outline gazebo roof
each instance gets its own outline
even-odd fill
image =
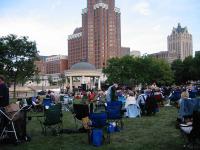
[[[70,70],[96,70],[95,66],[87,62],[79,62],[81,63],[77,63],[71,66]]]

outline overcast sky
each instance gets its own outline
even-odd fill
[[[16,34],[20,36],[29,36],[31,41],[32,40],[36,41],[38,50],[39,50],[41,55],[59,55],[57,54],[67,55],[68,53],[67,39],[69,34],[72,34],[74,29],[81,26],[81,20],[82,22],[81,13],[82,9],[86,7],[86,0],[0,0],[0,36],[4,36],[10,34]],[[116,0],[116,6],[121,9],[122,37],[122,46],[130,47],[133,50],[140,50],[142,54],[147,53],[152,53],[167,50],[167,36],[171,34],[172,28],[177,26],[179,21],[183,27],[187,26],[189,31],[193,36],[193,41],[194,51],[200,50],[200,0]]]

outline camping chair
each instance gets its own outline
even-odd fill
[[[60,101],[62,105],[62,110],[69,111],[71,111],[72,110],[73,100],[70,96],[66,95],[61,95],[60,100]]]
[[[81,121],[85,118],[87,118],[89,115],[89,109],[88,105],[78,104],[73,104],[73,109],[74,119],[76,127],[77,130],[78,128],[77,120],[78,122],[78,120]]]
[[[199,150],[200,147],[198,146],[200,146],[197,140],[200,140],[200,112],[198,111],[194,111],[193,114],[193,123],[189,125],[181,124],[180,125],[181,132],[187,144],[183,146],[186,148],[189,148],[191,145],[193,149],[197,146]]]
[[[196,90],[191,90],[187,91],[189,92],[189,98],[192,98],[190,99],[196,98],[197,92]]]
[[[138,104],[131,104],[127,106],[126,111],[126,117],[132,118],[141,117],[141,112],[140,108]]]
[[[122,109],[122,102],[120,101],[110,101],[112,102],[107,102],[106,105],[106,109],[105,107],[107,114],[107,115],[109,122],[116,122],[117,126],[118,125],[120,124],[120,128],[123,129],[124,123],[123,125],[123,121],[122,119],[124,111]]]
[[[42,112],[43,110],[43,106],[41,105],[36,105],[34,101],[34,99],[37,97],[28,97],[30,98],[23,99],[21,100],[21,104],[24,105],[25,104],[29,106],[30,106],[31,110],[34,112]]]
[[[42,104],[45,109],[48,109],[53,103],[53,101],[49,98],[44,98]]]
[[[3,119],[3,126],[2,130],[0,134],[1,139],[7,138],[8,137],[10,138],[14,136],[15,140],[15,142],[16,144],[20,142],[17,132],[15,124],[16,123],[14,122],[23,117],[23,114],[20,112],[28,106],[24,106],[20,108],[19,105],[15,104],[11,104],[7,106],[8,107],[2,108],[0,109],[0,113],[3,118],[2,121]],[[13,135],[10,134],[13,133]]]
[[[176,90],[172,92],[169,97],[170,103],[175,105],[177,108],[178,102],[180,100],[181,96],[181,91]]]
[[[53,134],[57,134],[61,132],[62,130],[62,108],[61,104],[57,104],[55,105],[50,105],[48,109],[44,109],[44,116],[43,121],[41,120],[39,120],[42,128],[42,132],[45,136],[47,133],[47,128],[51,129],[51,130]]]
[[[100,113],[91,113],[89,116],[90,121],[91,121],[90,125],[90,129],[88,133],[88,137],[89,143],[90,145],[94,139],[95,140],[93,136],[92,138],[93,130],[98,129],[102,130],[102,131],[106,132],[106,139],[104,135],[103,136],[103,141],[107,143],[110,143],[110,132],[108,130],[108,126],[109,124],[107,122],[107,114],[106,112],[102,112]]]

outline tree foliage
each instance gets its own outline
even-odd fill
[[[140,58],[128,56],[124,56],[126,57],[118,58],[113,58],[109,60],[108,61],[108,66],[102,70],[107,75],[109,84],[110,83],[114,83],[113,82],[125,85],[133,86],[141,83],[144,84],[151,84],[152,82],[156,82],[161,85],[168,85],[172,83],[173,81],[173,75],[170,67],[168,63],[162,60],[160,60],[147,56],[142,57]]]
[[[28,41],[28,37],[18,37],[12,34],[4,37],[0,37],[0,74],[2,74],[7,77],[8,82],[12,82],[14,85],[14,95],[15,93],[16,84],[21,83],[23,84],[33,76],[36,70],[34,63],[35,60],[37,60],[37,52],[36,43],[31,41]]]
[[[189,81],[195,81],[200,80],[200,54],[198,54],[193,58],[192,56],[187,57],[184,61],[179,60],[175,60],[171,65],[171,68],[173,71],[176,84],[185,84]]]
[[[34,81],[38,84],[37,85],[41,83],[42,80],[38,74],[37,73],[34,77]]]
[[[65,75],[64,74],[60,74],[59,76],[58,85],[61,87],[59,88],[64,87],[64,85],[66,82]]]
[[[53,79],[51,75],[48,76],[48,81],[50,85],[50,86],[54,84],[53,81]]]

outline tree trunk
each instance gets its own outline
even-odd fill
[[[16,81],[14,81],[14,95],[13,96],[15,100],[16,98]]]

